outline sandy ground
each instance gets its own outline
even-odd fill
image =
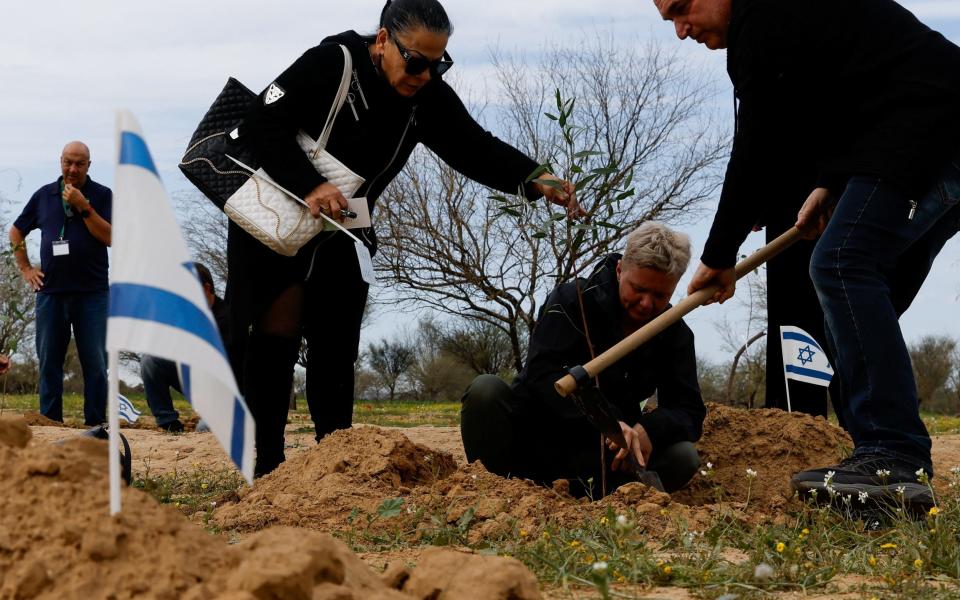
[[[282,516],[262,526],[293,525],[322,531],[336,529],[339,523],[331,520],[331,510],[338,514],[344,512],[331,505],[334,488],[342,484],[335,496],[343,496],[344,488],[363,488],[356,481],[338,478],[346,475],[334,472],[346,465],[362,480],[380,480],[358,501],[376,501],[397,489],[408,495],[408,502],[425,502],[429,496],[417,494],[419,474],[412,472],[388,473],[394,480],[384,477],[383,465],[390,468],[423,461],[423,451],[403,446],[394,434],[401,433],[414,443],[441,454],[447,453],[460,469],[448,477],[452,482],[445,487],[426,486],[430,494],[450,499],[454,493],[461,495],[468,504],[493,496],[510,487],[503,499],[506,505],[519,504],[532,493],[513,480],[508,482],[480,472],[467,468],[458,427],[383,428],[388,435],[382,436],[365,425],[354,426],[354,432],[344,432],[336,447],[318,448],[311,434],[303,431],[302,423],[287,426],[287,458],[297,467],[263,480],[237,505],[219,510],[217,518],[229,523],[233,517],[245,540],[255,537],[261,526],[243,518],[270,513],[262,507],[283,508],[282,513],[298,513],[293,522],[284,522]],[[132,447],[134,473],[141,475],[230,468],[231,462],[212,434],[191,432],[177,435],[150,429],[123,429]],[[933,438],[934,467],[939,475],[946,475],[952,467],[960,465],[960,435],[942,435]],[[377,573],[391,564],[413,564],[423,560],[425,548],[412,548],[404,551],[363,554],[359,557]],[[778,594],[777,598],[831,598],[860,597],[855,590],[864,581],[858,577],[842,576],[835,579],[828,589],[800,594]],[[50,443],[77,436],[79,430],[47,426],[31,426],[33,437],[28,447],[39,451]],[[660,588],[640,590],[620,589],[620,593],[672,600],[697,597],[682,588]],[[540,589],[546,599],[597,598],[595,591],[548,587]],[[299,484],[318,491],[317,506],[312,513],[303,506],[302,495],[296,495]],[[378,460],[368,464],[363,462],[366,456],[377,453],[351,446],[362,443],[386,449]],[[537,512],[542,519],[542,509],[577,508],[544,504],[549,498],[540,494]],[[314,483],[323,480],[325,473],[329,475],[330,496]],[[797,438],[790,435],[778,440],[781,447],[797,445]],[[289,508],[283,506],[288,494],[301,499]],[[687,499],[692,508],[700,503],[695,490]],[[716,422],[717,428],[726,430],[732,426],[721,420]],[[756,460],[756,455],[742,457],[752,465]],[[729,467],[742,474],[742,463]],[[795,421],[796,426],[811,426],[811,422]],[[756,427],[764,425],[758,421],[746,426]],[[280,489],[288,490],[294,494],[276,493]],[[625,498],[627,502],[637,503],[637,499]],[[759,420],[763,413],[753,413]],[[495,510],[510,510],[502,506]]]
[[[151,429],[125,429],[121,431],[127,438],[131,446],[134,473],[141,475],[154,475],[201,469],[218,470],[232,466],[231,460],[210,432],[173,434]],[[466,462],[458,427],[442,427],[423,426],[408,428],[384,428],[400,431],[412,441],[434,449],[450,453],[459,465]],[[81,430],[52,426],[32,426],[33,444],[52,443],[76,436]],[[288,424],[286,437],[287,443],[286,455],[289,459],[316,445],[311,433],[295,433],[296,426]]]

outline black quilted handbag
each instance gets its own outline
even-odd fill
[[[219,208],[223,209],[228,198],[250,178],[250,172],[242,169],[225,155],[229,154],[255,169],[259,166],[251,152],[242,142],[231,135],[243,120],[251,103],[258,97],[239,81],[231,77],[195,130],[179,166],[184,175]]]

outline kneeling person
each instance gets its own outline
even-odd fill
[[[690,238],[659,223],[646,222],[628,236],[623,256],[611,253],[598,264],[588,278],[562,283],[549,294],[531,335],[527,361],[511,386],[491,374],[475,378],[462,399],[461,430],[468,461],[480,460],[488,470],[499,475],[525,477],[547,485],[558,479],[570,480],[572,494],[602,495],[601,481],[607,481],[607,491],[634,480],[627,472],[623,452],[606,451],[604,465],[598,434],[571,399],[561,397],[553,386],[572,366],[584,364],[661,314],[666,308],[690,259]],[[667,492],[678,490],[690,481],[700,464],[694,442],[699,440],[706,411],[698,386],[693,332],[681,320],[604,371],[599,377],[599,388],[615,408],[630,449],[648,469],[657,472]],[[642,402],[656,394],[657,408],[644,412]]]

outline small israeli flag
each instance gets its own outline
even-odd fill
[[[117,111],[118,154],[114,187],[113,222],[113,250],[110,273],[110,297],[106,347],[112,358],[121,350],[145,353],[178,362],[184,396],[209,427],[249,483],[253,478],[255,423],[250,411],[240,394],[218,329],[193,267],[193,262],[174,215],[172,207],[138,123],[130,111]]]
[[[782,353],[786,378],[826,387],[832,379],[834,372],[823,349],[808,333],[798,327],[790,326],[780,326]]]
[[[132,423],[136,422],[141,414],[141,412],[137,411],[132,402],[127,398],[121,394],[118,394],[119,402],[119,417],[126,420],[127,422]]]

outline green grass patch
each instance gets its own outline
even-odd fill
[[[225,501],[234,501],[238,499],[238,491],[246,484],[239,472],[231,468],[212,470],[196,463],[166,474],[153,475],[147,470],[144,474],[135,476],[131,485],[152,495],[161,503],[172,505],[183,514],[189,517],[198,513],[202,514],[201,522],[206,526],[215,507]],[[207,527],[211,532],[220,533],[215,527]]]
[[[460,419],[460,402],[444,402],[440,403],[405,401],[359,401],[354,404],[354,422],[382,426],[409,427],[425,425],[436,426],[458,426]],[[30,411],[39,411],[39,398],[34,394],[3,395],[2,402],[4,411],[19,413]],[[79,394],[65,394],[63,409],[64,419],[67,424],[79,426],[83,424],[83,396]],[[181,395],[174,392],[172,396],[174,401],[174,406],[180,413],[182,420],[195,415],[192,407]],[[144,416],[151,416],[143,391],[125,395]],[[309,411],[304,398],[298,398],[297,407],[291,416],[295,421],[297,417],[305,417],[309,425]]]

